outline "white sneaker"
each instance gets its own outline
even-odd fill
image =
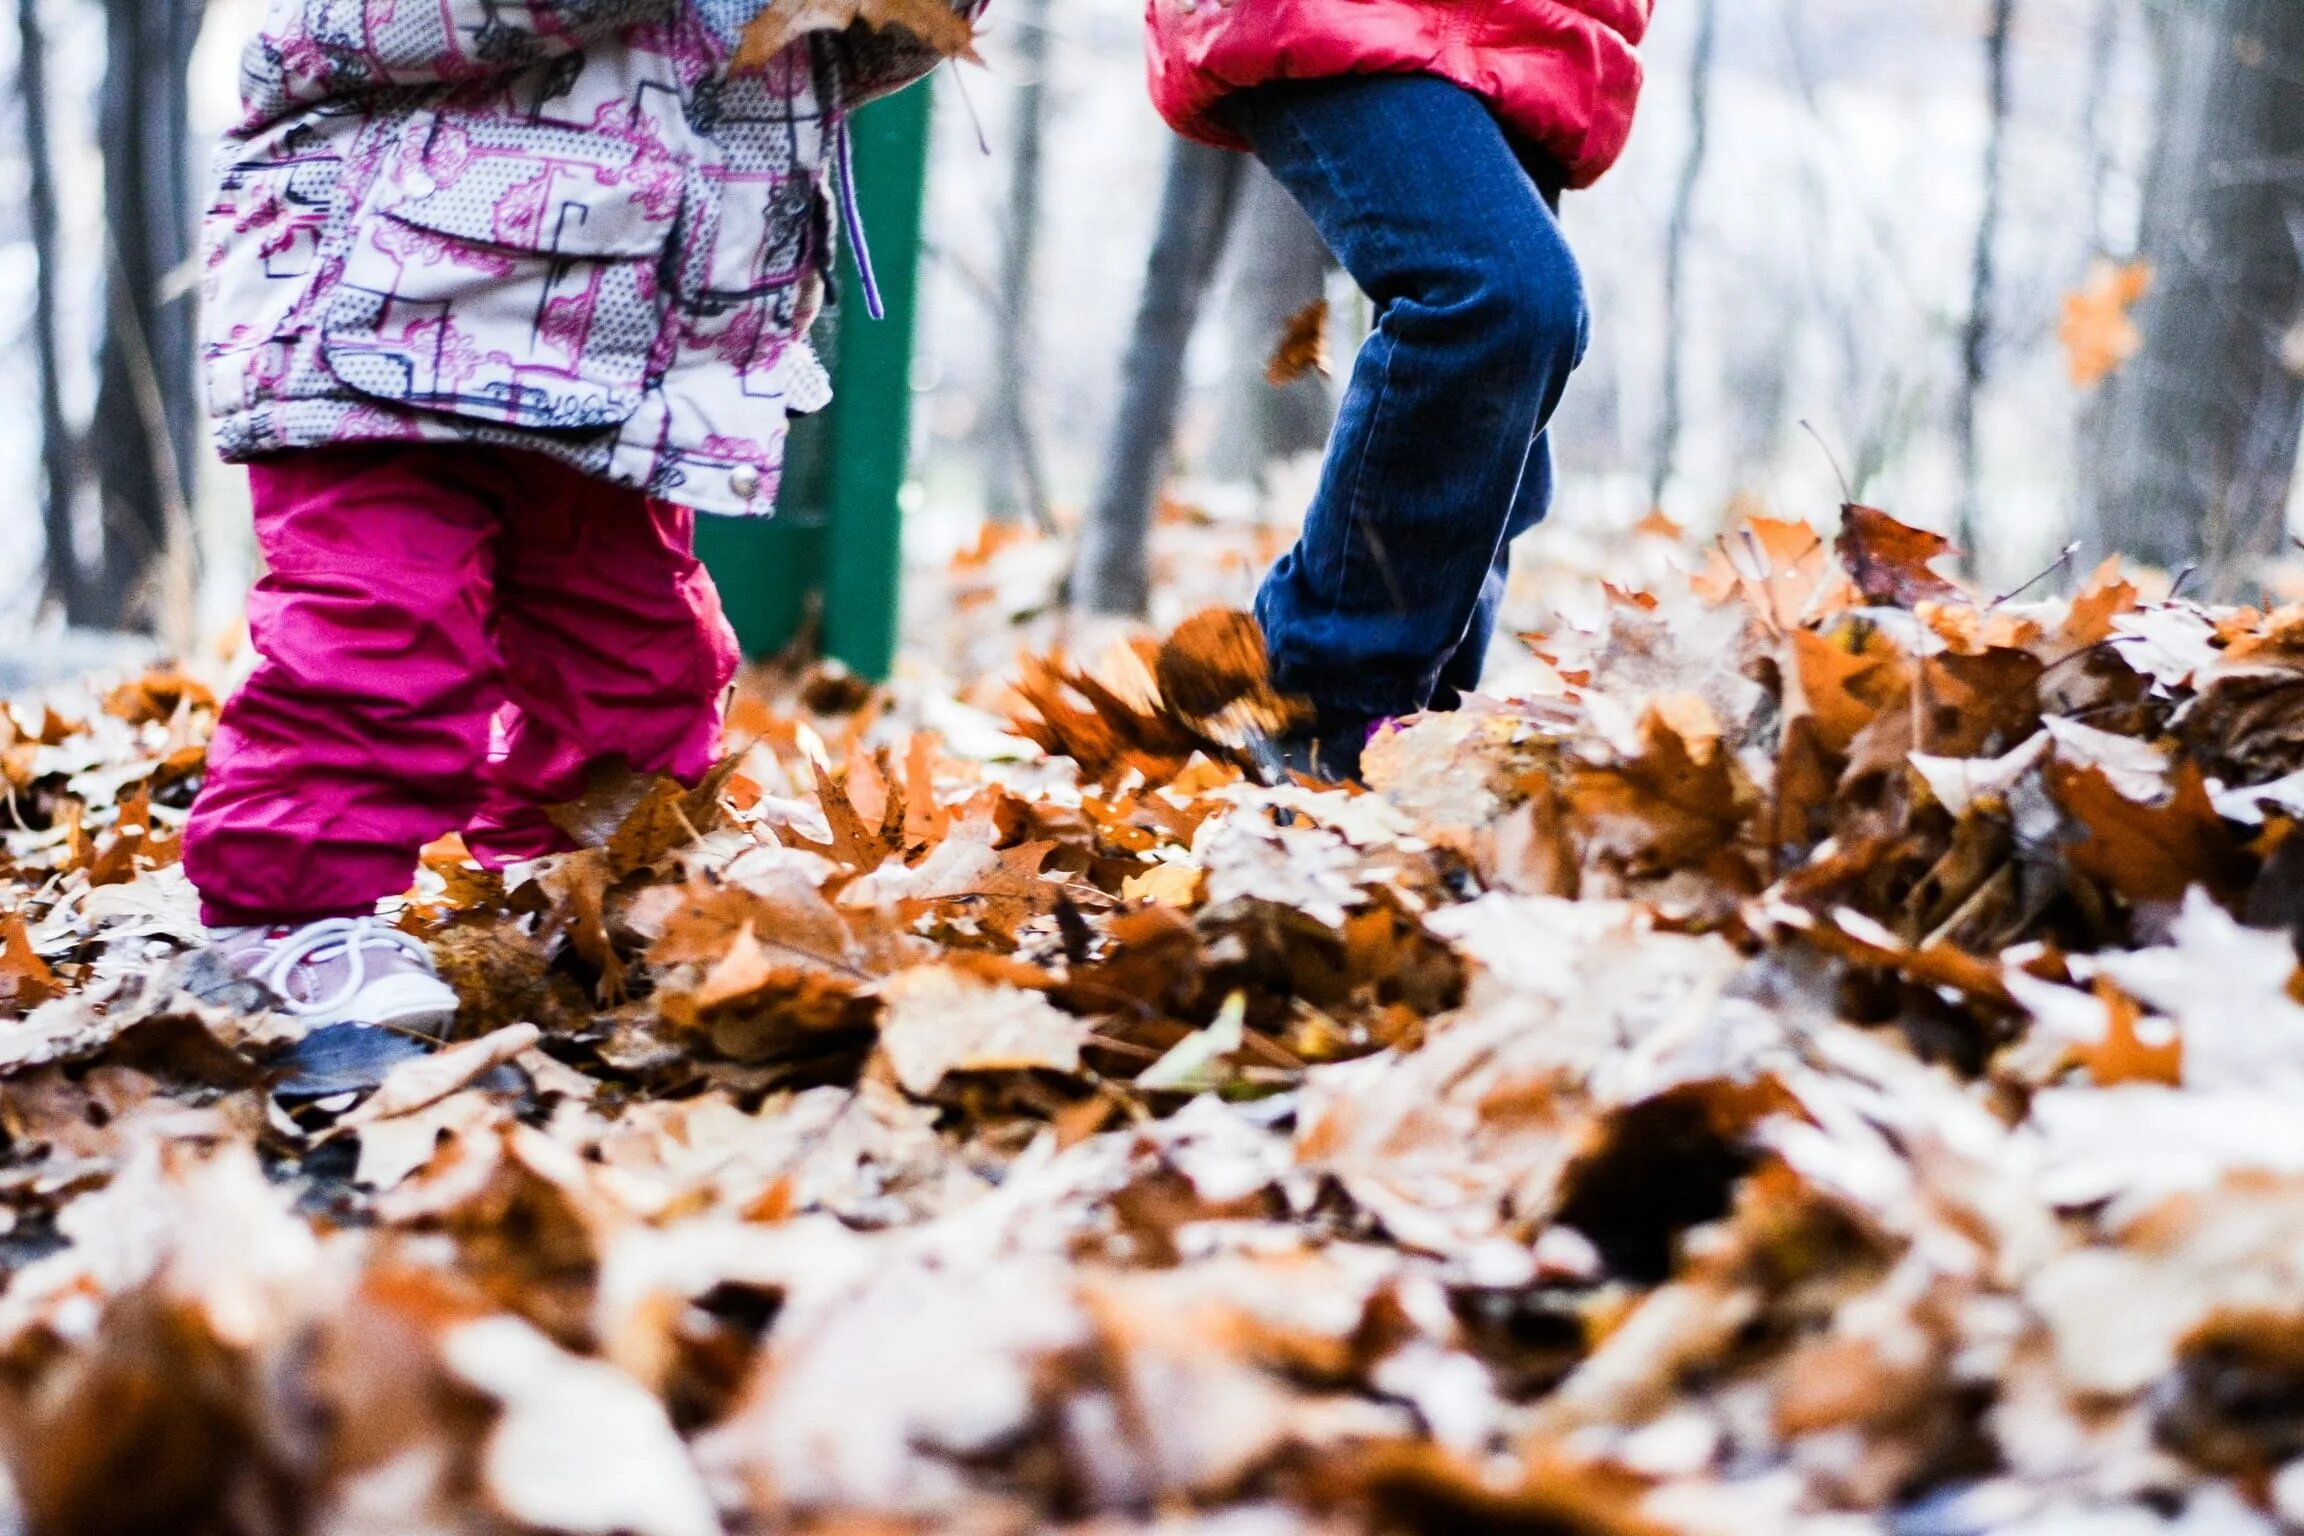
[[[440,980],[429,952],[420,941],[372,917],[328,919],[300,926],[250,927],[211,930],[216,945],[238,971],[272,991],[289,1011],[315,1028],[338,1023],[353,1023],[431,1035],[444,1034],[459,1009],[457,994]]]

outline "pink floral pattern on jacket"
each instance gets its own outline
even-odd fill
[[[852,32],[805,36],[765,68],[732,71],[730,0],[275,0],[243,64],[244,121],[225,144],[207,225],[203,369],[222,454],[231,461],[355,439],[475,440],[542,451],[608,480],[707,511],[762,514],[773,508],[788,416],[821,408],[829,385],[804,339],[822,304],[833,239],[829,168],[835,113],[926,74],[936,56],[908,39]]]

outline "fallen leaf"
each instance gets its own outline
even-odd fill
[[[2081,649],[2099,644],[2113,636],[2115,619],[2136,609],[2140,598],[2137,587],[2124,576],[2122,558],[2116,554],[2108,557],[2091,575],[2079,595],[2073,599],[2061,634],[2064,645]]]
[[[867,878],[852,883],[840,894],[842,907],[893,907],[911,919],[930,914],[951,922],[965,922],[1012,944],[1025,921],[1055,909],[1061,888],[1040,873],[1057,845],[1045,840],[1003,847],[1000,827],[991,817],[978,815],[956,824],[916,867],[887,863]]]
[[[704,1037],[719,1055],[734,1061],[755,1062],[820,1052],[852,1053],[860,1060],[876,1006],[864,993],[861,972],[831,968],[812,957],[780,954],[762,941],[747,920],[721,958],[709,967],[693,990],[665,989],[658,1006],[666,1022]]]
[[[582,848],[605,848],[613,875],[619,877],[650,865],[720,825],[720,792],[743,759],[734,755],[719,761],[698,786],[690,787],[666,776],[637,774],[620,755],[595,763],[588,772],[585,791],[577,800],[545,808],[548,818]]]
[[[2288,935],[2245,927],[2199,888],[2187,892],[2164,945],[2098,956],[2092,968],[2123,993],[2175,1022],[2181,1037],[2183,1077],[2187,1088],[2212,1089],[2284,1082],[2304,1076],[2304,1006],[2291,995],[2298,963]]]
[[[1576,770],[1565,795],[1585,840],[1596,856],[1623,861],[1638,870],[1653,872],[1693,865],[1733,842],[1755,802],[1748,785],[1739,779],[1732,756],[1714,744],[1692,743],[1660,715],[1651,711],[1640,723],[1638,753],[1620,761]]]
[[[177,669],[164,669],[148,672],[134,681],[120,685],[104,697],[103,712],[133,725],[166,723],[184,709],[215,711],[218,703],[215,694],[206,685]]]
[[[2106,1009],[2106,1031],[2100,1039],[2077,1046],[2073,1054],[2099,1086],[2108,1088],[2131,1082],[2177,1087],[2183,1083],[2183,1039],[2164,1019],[2147,1022],[2138,1003],[2116,988],[2100,982],[2096,990]]]
[[[1080,1047],[1088,1032],[1087,1024],[1054,1007],[1041,993],[990,983],[947,965],[914,966],[878,988],[883,1007],[879,1045],[903,1089],[918,1097],[931,1097],[952,1074],[1042,1069],[1069,1076],[1081,1070]]]
[[[2172,791],[2164,804],[2146,805],[2127,798],[2101,769],[2058,762],[2047,767],[2048,785],[2059,804],[2078,822],[2085,835],[2066,850],[2073,863],[2131,901],[2176,901],[2194,884],[2220,892],[2236,891],[2248,877],[2249,860],[2213,806],[2200,771],[2188,762],[2179,764],[2172,776]]]
[[[1923,601],[1957,598],[1958,588],[1930,569],[1932,562],[1953,552],[1949,543],[1940,536],[1905,524],[1874,508],[1849,503],[1842,511],[1842,528],[1834,546],[1845,570],[1867,602],[1910,608]]]
[[[542,1032],[532,1024],[515,1024],[482,1037],[394,1067],[375,1093],[338,1122],[347,1127],[357,1127],[421,1110],[449,1096],[538,1043]]]
[[[111,834],[88,864],[86,878],[91,888],[125,884],[134,880],[139,872],[139,859],[145,855],[151,835],[150,785],[147,781],[139,784],[133,796],[119,807]]]
[[[432,1160],[443,1136],[477,1134],[501,1124],[508,1111],[484,1094],[458,1091],[425,1108],[361,1126],[359,1134],[359,1155],[354,1174],[355,1182],[382,1193],[394,1189]]]
[[[2079,721],[2049,715],[2040,722],[2053,743],[2058,762],[2098,769],[2123,796],[2140,804],[2157,805],[2169,798],[2171,763],[2167,754],[2150,742],[2093,727]]]
[[[1913,752],[1908,759],[1939,803],[1956,816],[1963,816],[1983,805],[2003,804],[2025,779],[2048,758],[2052,745],[2052,738],[2044,730],[2000,757],[1984,759],[1948,757]]]
[[[2194,609],[2165,604],[2114,616],[2112,648],[2130,668],[2150,678],[2163,690],[2189,686],[2195,677],[2216,665],[2222,656],[2215,625]]]
[[[1705,600],[1720,604],[1740,592],[1758,619],[1780,634],[1790,630],[1814,613],[1845,605],[1834,588],[1836,582],[1853,596],[1853,589],[1833,569],[1830,549],[1809,523],[1756,516],[1719,540],[1714,552],[1716,561],[1696,587]]]
[[[1132,901],[1147,901],[1166,906],[1189,909],[1197,904],[1203,888],[1204,872],[1192,864],[1162,863],[1126,877],[1122,889],[1123,898]]]
[[[1876,632],[1848,627],[1826,634],[1805,628],[1792,630],[1790,680],[1798,687],[1787,703],[1790,711],[1813,719],[1820,745],[1835,755],[1844,756],[1855,739],[1885,708],[1901,703],[1910,687],[1902,656]]]
[[[1222,1086],[1223,1078],[1217,1065],[1246,1047],[1246,998],[1236,993],[1227,998],[1213,1023],[1186,1038],[1135,1078],[1137,1088],[1185,1092],[1208,1091]]]
[[[781,836],[786,845],[811,851],[861,874],[869,874],[902,852],[905,840],[906,808],[901,790],[893,784],[888,785],[878,826],[869,826],[855,804],[846,785],[833,777],[820,762],[814,766],[818,802],[831,831],[829,842],[819,843],[786,829]]]
[[[501,1414],[486,1440],[479,1471],[487,1496],[506,1515],[528,1527],[597,1536],[720,1536],[723,1527],[693,1463],[653,1395],[615,1367],[567,1354],[529,1324],[512,1317],[490,1317],[454,1328],[441,1341],[442,1359],[455,1377],[499,1403]]]
[[[62,995],[65,989],[53,970],[34,949],[21,911],[0,911],[0,1008],[21,1014]]]
[[[1159,648],[1153,667],[1160,700],[1195,732],[1230,750],[1270,755],[1270,744],[1306,721],[1306,707],[1280,696],[1272,687],[1266,640],[1261,626],[1251,614],[1212,608],[1186,619]]]

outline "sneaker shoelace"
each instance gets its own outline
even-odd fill
[[[379,948],[399,951],[429,966],[429,953],[419,941],[370,917],[329,919],[306,926],[280,944],[252,974],[284,1003],[289,1012],[301,1016],[324,1014],[347,1005],[368,982],[368,951]],[[348,976],[333,997],[300,1001],[289,992],[286,976],[299,965],[325,963],[341,954],[348,958]]]

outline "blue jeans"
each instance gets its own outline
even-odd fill
[[[1545,195],[1512,140],[1477,97],[1435,76],[1391,75],[1280,82],[1234,96],[1233,121],[1261,160],[1299,201],[1376,310],[1376,327],[1357,358],[1300,543],[1271,571],[1256,602],[1281,688],[1313,699],[1331,732],[1364,720],[1450,707],[1477,685],[1504,592],[1511,542],[1548,512],[1554,477],[1544,431],[1584,350],[1589,323],[1580,273]]]

